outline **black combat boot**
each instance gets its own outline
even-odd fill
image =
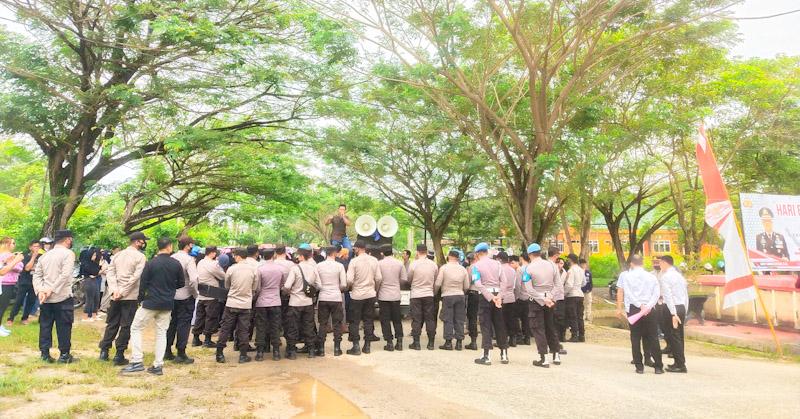
[[[128,364],[129,362],[124,356],[124,350],[120,350],[118,349],[114,358],[113,359],[113,365],[118,366],[123,366]]]
[[[245,363],[252,361],[252,358],[247,354],[247,350],[244,350],[240,351],[239,361],[238,361],[240,364]]]
[[[536,366],[544,368],[549,368],[549,363],[546,358],[546,354],[540,354],[540,359],[537,361],[533,361],[533,365]]]
[[[225,363],[226,361],[223,352],[223,348],[217,348],[216,351],[216,362],[221,363]]]
[[[456,341],[455,350],[457,351],[461,351],[462,349],[462,339],[457,339]]]
[[[365,340],[362,350],[363,353],[365,354],[369,354],[371,351],[371,340]]]
[[[508,345],[509,343],[509,347],[516,347],[517,345],[516,340],[516,336],[511,336],[507,339],[509,340]]]
[[[501,361],[502,364],[508,364],[509,362],[508,349],[501,349],[500,353]]]
[[[257,350],[255,358],[255,361],[263,361],[264,359],[264,350],[262,347],[258,347]]]
[[[341,345],[341,341],[335,341],[334,344],[334,356],[341,356],[342,354]]]
[[[281,358],[280,351],[278,348],[274,348],[272,357],[273,361],[279,361]]]
[[[452,341],[451,339],[446,339],[444,344],[440,346],[439,345],[439,349],[444,350],[453,350]]]
[[[210,334],[205,336],[205,339],[202,345],[205,348],[215,348],[217,344],[212,341],[212,336]]]
[[[474,337],[470,337],[470,343],[465,346],[466,349],[471,350],[476,350],[478,349],[476,341]]]
[[[394,351],[394,346],[392,342],[392,339],[387,339],[387,342],[383,349],[386,351]]]
[[[193,335],[192,346],[194,347],[198,347],[203,345],[203,343],[200,338],[200,335],[196,334]]]
[[[521,344],[524,345],[531,345],[531,341],[530,336],[524,336]]]
[[[347,350],[346,353],[349,355],[357,355],[355,356],[361,355],[361,350],[359,346],[359,342],[357,341],[353,341],[353,345],[352,348]]]
[[[484,349],[484,352],[482,357],[474,360],[475,363],[481,365],[491,365],[491,362],[488,349]]]
[[[426,347],[429,350],[434,350],[435,347],[434,346],[435,336],[429,336],[428,339],[428,343]]]
[[[397,337],[396,340],[395,348],[394,349],[398,351],[402,351],[403,349],[403,338],[401,337]]]
[[[413,337],[413,341],[411,345],[410,344],[409,349],[416,350],[421,350],[420,342],[420,338],[418,336],[414,336],[416,337]]]
[[[101,349],[100,352],[98,359],[102,361],[108,361],[109,359],[109,350],[107,349]]]

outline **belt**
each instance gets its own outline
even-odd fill
[[[467,290],[468,294],[472,294],[479,295],[480,293],[479,291],[475,290]]]
[[[495,295],[495,296],[501,292],[501,289],[497,288],[486,288],[486,290]]]

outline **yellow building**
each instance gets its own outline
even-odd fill
[[[670,229],[659,229],[643,244],[643,257],[649,257],[670,254],[679,254],[683,253],[679,240],[679,234],[678,230]],[[591,254],[601,256],[614,253],[613,245],[611,240],[611,236],[607,229],[603,228],[592,228],[589,235],[588,240]],[[566,243],[566,236],[563,230],[560,230],[555,237],[550,239],[550,244],[558,246],[562,253],[569,253],[569,247]],[[574,229],[570,227],[570,237],[572,241],[573,252],[579,253],[581,246],[579,233]],[[627,250],[630,247],[627,239],[627,232],[620,233],[623,249]]]

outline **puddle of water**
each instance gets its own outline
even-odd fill
[[[288,387],[292,404],[297,407],[303,409],[303,412],[294,417],[300,418],[321,417],[353,417],[366,418],[367,416],[354,404],[326,384],[307,374],[296,373],[292,373],[291,376],[297,379],[295,383],[289,385]]]

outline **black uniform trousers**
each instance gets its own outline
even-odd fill
[[[643,368],[643,362],[642,347],[652,355],[657,369],[663,367],[657,327],[657,315],[652,311],[647,315],[642,317],[635,323],[630,326],[630,336],[634,363],[638,369]],[[640,308],[630,304],[628,316],[641,312]]]
[[[363,321],[364,325],[364,333],[365,337],[374,336],[374,308],[376,297],[361,300],[351,299],[350,306],[350,313],[349,334],[348,339],[356,344],[360,341],[359,328],[361,322]]]
[[[556,323],[556,306],[550,307],[545,306],[544,309],[545,335],[546,333],[547,342],[551,353],[558,353],[561,347],[559,340],[559,329]]]
[[[195,301],[194,297],[190,297],[184,300],[174,300],[174,305],[171,314],[170,324],[167,333],[167,350],[169,351],[174,342],[176,348],[179,352],[183,352],[186,348],[191,327],[191,323],[195,306]]]
[[[379,301],[379,314],[383,338],[388,342],[394,338],[401,338],[404,336],[401,312],[400,309],[400,301]],[[394,327],[394,332],[393,334],[392,327]]]
[[[534,338],[537,348],[539,354],[548,354],[548,337],[546,324],[548,316],[551,323],[552,323],[552,314],[549,315],[546,313],[551,312],[546,306],[542,305],[535,301],[530,301],[528,305],[529,311],[529,320],[530,330],[529,332]],[[558,351],[558,343],[556,339],[555,343],[556,345],[554,352]]]
[[[249,346],[249,329],[253,310],[228,307],[226,306],[223,311],[223,316],[220,328],[219,338],[217,344],[217,349],[224,349],[232,333],[236,332],[236,339],[238,343],[240,352],[246,352]]]
[[[287,350],[291,350],[296,349],[296,346],[300,339],[301,333],[307,347],[312,347],[315,340],[315,332],[314,309],[313,305],[306,306],[289,306],[286,314],[287,318],[285,323],[287,340]]]
[[[268,350],[267,341],[271,345],[273,350],[279,349],[280,345],[281,313],[283,309],[279,306],[271,307],[255,307],[255,340],[257,349],[262,350]]]
[[[34,304],[37,298],[32,284],[24,283],[17,283],[17,291],[15,301],[12,309],[8,318],[9,320],[13,320],[22,308],[24,303],[24,309],[22,315],[21,320],[25,321],[33,311]]]
[[[99,344],[99,349],[108,350],[112,347],[112,342],[116,336],[115,348],[119,351],[125,351],[128,346],[130,338],[130,330],[138,305],[137,300],[111,300],[108,310],[106,322],[107,324],[102,338]]]
[[[498,309],[492,301],[488,301],[481,296],[479,312],[481,333],[482,337],[482,348],[485,350],[491,350],[493,347],[493,337],[496,337],[499,349],[508,349],[508,339],[501,307]]]
[[[466,309],[465,296],[461,295],[442,296],[442,308],[440,316],[444,324],[444,339],[449,340],[454,338],[457,340],[463,340],[464,336],[464,325],[466,317]]]
[[[209,339],[213,334],[219,330],[220,321],[219,318],[219,310],[223,309],[223,304],[214,298],[213,300],[201,300],[197,302],[195,316],[195,323],[192,332],[195,335],[203,334]]]
[[[434,338],[436,334],[436,323],[434,303],[434,297],[419,297],[410,299],[410,314],[412,319],[411,326],[412,327],[411,336],[415,338],[420,338],[422,327],[424,321],[427,334],[430,339]]]
[[[71,349],[71,336],[72,326],[74,322],[74,305],[73,298],[71,297],[61,302],[55,303],[46,303],[40,305],[39,329],[39,347],[42,353],[48,352],[52,345],[52,329],[55,324],[58,343],[58,347],[61,354],[69,354]]]
[[[519,323],[515,321],[516,319],[517,305],[516,301],[512,303],[503,303],[502,308],[503,317],[505,322],[507,335],[510,337],[516,337],[519,332]]]
[[[566,315],[566,304],[565,300],[559,300],[555,302],[554,311],[554,319],[555,323],[558,333],[558,337],[560,341],[565,341],[566,330],[567,326]]]
[[[482,298],[479,292],[471,290],[467,292],[467,327],[469,336],[473,339],[477,338],[478,334],[478,316],[480,301]]]
[[[521,331],[521,334],[525,337],[531,337],[530,314],[530,306],[531,302],[527,300],[517,300],[515,304],[516,309],[515,312],[514,324],[516,325],[518,333]]]
[[[319,301],[317,311],[318,321],[317,340],[318,348],[323,348],[327,337],[327,327],[329,320],[331,322],[334,338],[334,342],[341,342],[342,338],[342,323],[344,318],[344,314],[342,308],[342,302],[323,301]]]
[[[676,305],[676,314],[679,318],[681,322],[677,329],[672,327],[672,324],[669,325],[670,334],[665,333],[669,347],[672,351],[675,367],[685,367],[684,338],[684,325],[686,314],[686,310],[684,305]],[[670,318],[670,324],[671,322],[671,316]]]
[[[570,329],[571,337],[578,337],[583,335],[582,328],[583,330],[583,305],[584,297],[565,297],[565,303],[567,323]]]

